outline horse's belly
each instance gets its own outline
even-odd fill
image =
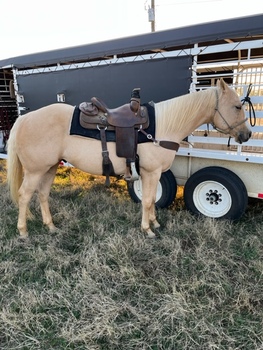
[[[69,162],[69,163],[82,170],[89,173],[98,175],[102,175],[102,146],[100,141],[90,139],[82,137],[74,136],[69,136],[67,139],[68,141],[63,154],[62,158]],[[110,159],[113,164],[115,173],[119,175],[124,173],[126,164],[125,159],[117,157],[115,143],[113,142],[108,142],[107,147],[109,154]]]
[[[102,174],[102,148],[101,141],[94,140],[76,136],[69,136],[67,139],[67,145],[62,158],[66,160],[76,167],[86,172],[94,174]],[[151,143],[137,145],[140,162],[140,166],[144,168],[147,171],[153,171],[157,169],[164,171],[170,167],[174,159],[175,153],[174,151],[169,150],[156,146]],[[116,175],[124,174],[126,166],[126,160],[117,156],[116,153],[116,147],[114,142],[107,142],[107,148],[109,152],[109,157],[113,165]]]

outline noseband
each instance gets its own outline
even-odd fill
[[[223,120],[227,126],[227,128],[225,129],[221,129],[216,126],[214,122],[211,123],[211,124],[215,130],[224,134],[228,134],[229,132],[229,131],[233,130],[240,125],[244,123],[249,119],[247,118],[231,126],[223,116],[221,112],[220,112],[218,108],[219,102],[219,98],[217,89],[215,90],[216,94],[216,103],[215,112],[213,117],[213,121],[217,112]]]

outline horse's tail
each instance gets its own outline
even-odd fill
[[[16,141],[17,123],[17,121],[11,130],[10,135],[8,141],[8,146],[7,169],[7,178],[10,194],[10,196],[13,202],[17,205],[18,205],[18,191],[22,183],[23,175],[23,170],[22,165],[19,158],[17,154]]]

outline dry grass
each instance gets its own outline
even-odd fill
[[[162,228],[159,240],[146,240],[139,231],[140,217],[140,206],[131,202],[123,183],[113,183],[109,190],[103,186],[104,179],[91,177],[69,169],[61,170],[53,187],[50,201],[55,223],[61,230],[51,236],[42,225],[37,201],[33,199],[32,208],[36,218],[29,223],[30,238],[28,242],[21,242],[16,231],[17,210],[10,201],[5,182],[5,170],[2,169],[0,181],[1,200],[0,207],[0,302],[0,348],[4,350],[49,350],[53,349],[104,350],[188,350],[227,349],[258,350],[263,349],[263,261],[262,211],[263,201],[252,201],[244,217],[237,223],[196,218],[184,210],[182,199],[177,200],[169,210],[159,210],[158,215]]]

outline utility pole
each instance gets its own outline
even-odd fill
[[[148,19],[150,23],[151,21],[151,32],[155,32],[155,0],[151,0],[151,6],[148,10]]]

